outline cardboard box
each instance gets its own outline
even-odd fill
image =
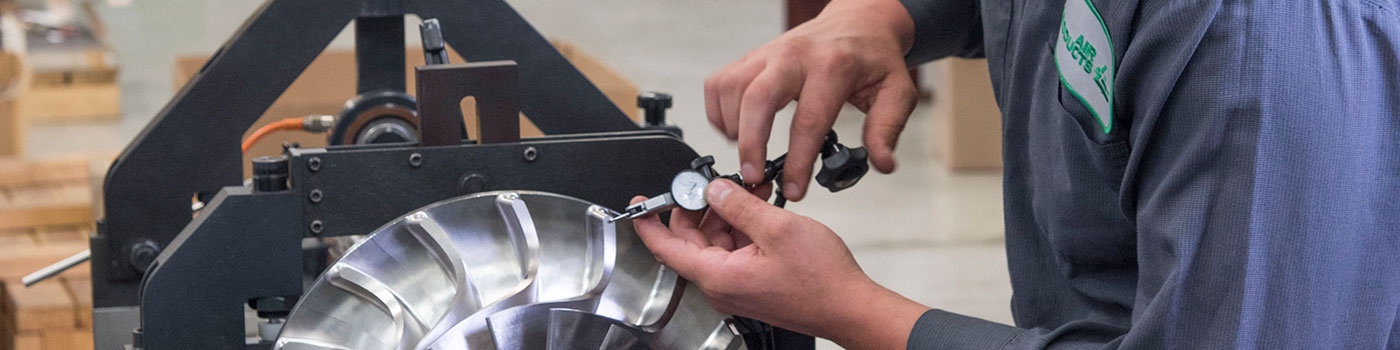
[[[86,305],[79,305],[84,300],[90,300],[90,279],[70,279],[65,277],[47,280],[26,288],[17,281],[0,281],[0,298],[0,328],[0,349],[31,350],[80,350],[93,349],[93,337],[90,320],[91,310],[90,302]],[[73,290],[75,285],[85,289]],[[89,295],[79,296],[85,290]]]
[[[354,52],[350,50],[328,50],[316,58],[243,136],[245,138],[259,127],[286,118],[317,114],[336,115],[344,108],[346,101],[355,96],[356,81]],[[637,121],[641,116],[636,106],[637,86],[595,58],[566,43],[555,41],[556,48],[631,118]],[[251,176],[250,160],[258,156],[281,154],[282,143],[296,142],[303,147],[324,147],[326,135],[297,132],[278,132],[266,136],[244,154],[244,177]],[[176,58],[173,76],[173,86],[179,89],[204,65],[210,55],[184,55]],[[406,56],[407,94],[413,95],[416,87],[412,68],[425,64],[421,48],[406,48]],[[521,132],[524,137],[540,136],[542,132],[521,115]],[[474,109],[464,106],[466,125],[475,125]],[[463,62],[462,57],[449,48],[450,62]],[[476,138],[475,130],[468,128],[469,137]]]
[[[1002,165],[1001,130],[1001,114],[994,97],[986,61],[981,59],[975,60],[951,58],[934,62],[934,95],[935,140],[939,156],[950,169],[957,170],[1000,169]]]
[[[93,221],[93,193],[91,186],[88,160],[83,158],[62,158],[31,161],[16,159],[0,159],[0,230],[29,228],[41,226],[82,224],[91,225]]]
[[[51,67],[35,67],[29,70],[28,88],[20,96],[19,115],[32,124],[59,124],[79,122],[112,122],[120,119],[121,115],[119,85],[117,79],[118,69],[108,63],[107,53],[98,47],[93,49],[47,52],[30,50],[26,59],[35,64],[42,62]],[[53,62],[66,62],[59,65]]]
[[[0,156],[18,156],[23,154],[25,141],[24,134],[24,120],[19,115],[17,99],[22,90],[24,85],[22,81],[23,71],[23,64],[21,56],[13,53],[0,51]]]

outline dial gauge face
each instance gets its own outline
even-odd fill
[[[704,197],[706,187],[709,182],[708,178],[696,171],[690,170],[679,172],[674,178],[671,184],[671,194],[677,204],[681,207],[688,210],[700,210],[707,207],[706,199]]]

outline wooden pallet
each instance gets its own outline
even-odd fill
[[[51,279],[26,288],[19,281],[22,276],[88,248],[88,238],[93,231],[92,198],[89,170],[89,160],[80,158],[31,161],[0,159],[0,350],[47,350],[92,349],[91,320],[91,293],[90,270],[87,264],[79,265]]]

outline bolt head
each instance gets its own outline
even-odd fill
[[[154,241],[146,240],[132,245],[129,252],[129,262],[132,267],[137,270],[143,272],[151,265],[160,253],[160,249]]]
[[[484,191],[486,187],[486,180],[484,176],[475,173],[471,173],[464,176],[459,180],[458,185],[459,192],[462,194],[469,194]]]
[[[672,98],[669,94],[658,92],[643,92],[639,94],[637,99],[638,107],[646,109],[657,108],[668,108],[672,107]]]

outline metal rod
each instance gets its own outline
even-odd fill
[[[22,277],[21,281],[26,288],[58,274],[72,267],[89,260],[91,256],[91,250],[84,250],[65,259]]]

